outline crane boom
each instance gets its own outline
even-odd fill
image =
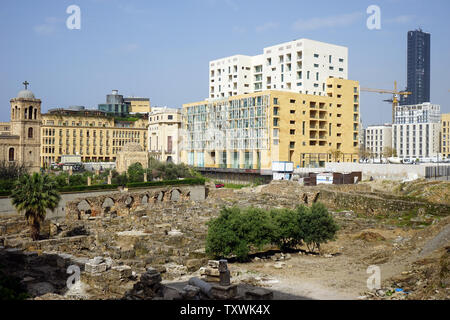
[[[412,94],[411,92],[403,91],[398,91],[397,88],[397,83],[395,80],[394,85],[394,90],[375,89],[371,88],[361,88],[360,91],[376,93],[385,94],[392,94],[394,99],[390,100],[386,100],[384,101],[391,102],[392,102],[392,123],[394,123],[395,119],[395,109],[398,105],[399,103],[398,96],[407,96]]]

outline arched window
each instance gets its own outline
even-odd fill
[[[31,139],[33,138],[33,128],[30,127],[28,130],[28,138]]]
[[[33,119],[33,107],[31,106],[27,109],[29,109],[28,114],[30,120]]]
[[[37,109],[34,109],[34,118],[36,121],[37,117]]]
[[[14,148],[10,148],[9,151],[9,161],[14,161],[14,156],[15,156],[14,152]]]
[[[28,109],[26,107],[24,110],[24,119],[27,119],[28,118],[28,114],[27,113]]]

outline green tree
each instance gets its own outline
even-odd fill
[[[273,240],[272,242],[278,246],[283,252],[289,249],[293,249],[302,244],[302,241],[304,237],[305,231],[301,225],[302,217],[307,214],[308,210],[305,206],[301,206],[296,209],[298,210],[281,209],[271,210],[271,214],[274,227]]]
[[[68,185],[67,181],[69,177],[68,173],[64,172],[60,172],[62,173],[56,175],[55,177],[55,181],[57,185],[58,188],[60,188]]]
[[[335,239],[337,231],[339,229],[332,216],[324,205],[320,203],[314,203],[312,207],[304,213],[300,215],[300,225],[303,231],[303,240],[310,251],[319,250],[321,244]]]
[[[143,182],[144,180],[144,172],[145,172],[141,163],[135,163],[131,165],[130,165],[127,172],[128,172],[128,178],[129,182],[133,183],[136,182]]]
[[[47,174],[42,174],[34,173],[33,175],[25,174],[14,184],[14,188],[11,195],[12,203],[18,212],[24,212],[27,220],[30,226],[32,239],[35,241],[39,239],[40,229],[41,224],[45,220],[46,210],[54,210],[57,206],[60,200],[60,196],[57,190],[56,182]]]
[[[69,185],[72,186],[78,186],[87,185],[87,176],[86,176],[82,174],[74,174],[70,176],[69,177]]]
[[[249,250],[248,245],[242,235],[240,209],[236,207],[231,208],[223,208],[220,213],[219,217],[213,219],[208,222],[208,232],[206,242],[205,252],[209,255],[215,258],[227,257],[233,254],[235,254],[239,260],[244,260],[247,258]]]

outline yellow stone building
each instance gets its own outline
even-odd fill
[[[80,155],[83,162],[112,162],[116,161],[118,152],[128,143],[138,143],[142,146],[143,150],[147,150],[147,139],[148,115],[132,115],[128,118],[117,118],[113,116],[97,110],[87,110],[82,107],[76,107],[67,109],[54,109],[42,115],[41,140],[41,166],[43,167],[52,163],[59,162],[62,155]]]
[[[450,113],[446,113],[448,114],[442,114],[441,117],[441,132],[440,137],[441,141],[440,142],[442,157],[445,158],[450,159]]]
[[[39,172],[40,168],[39,163],[40,130],[41,120],[41,100],[36,98],[32,92],[26,87],[30,84],[25,80],[25,90],[20,91],[16,97],[10,100],[10,123],[0,123],[0,161],[4,161],[8,163],[15,163],[26,166],[32,172]]]
[[[270,90],[249,94],[233,96],[225,99],[205,101],[183,105],[183,127],[184,147],[181,153],[182,161],[190,165],[201,168],[227,168],[239,172],[257,171],[263,174],[270,174],[273,162],[292,162],[295,167],[322,166],[327,162],[335,161],[344,162],[358,162],[360,110],[359,109],[359,82],[335,78],[328,78],[326,85],[327,96],[302,94],[293,92]]]
[[[150,112],[151,112],[151,107],[149,98],[144,98],[130,97],[128,98],[124,98],[124,102],[130,104],[130,113],[137,113],[146,114]]]

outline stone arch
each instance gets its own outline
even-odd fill
[[[124,202],[127,207],[129,208],[133,205],[134,201],[134,198],[131,196],[127,196]]]
[[[182,194],[182,192],[178,189],[173,189],[170,194],[170,200],[173,201],[180,201]]]
[[[149,200],[149,196],[146,194],[145,193],[141,199],[141,203],[144,204],[148,204]]]
[[[302,197],[302,200],[304,204],[308,204],[308,196],[305,192]]]
[[[90,204],[87,200],[83,200],[77,204],[77,208],[79,213],[78,215],[78,219],[80,219],[82,213],[89,215],[93,214],[92,213],[92,208]]]
[[[15,151],[13,147],[9,148],[9,161],[15,161]]]
[[[164,199],[165,192],[164,191],[160,191],[157,195],[157,200],[158,202],[162,202]]]
[[[314,196],[313,203],[316,203],[318,201],[320,196],[320,192],[319,192]]]
[[[103,208],[105,213],[106,213],[110,212],[111,208],[115,205],[115,203],[113,199],[109,197],[106,197],[102,204],[102,210]]]

